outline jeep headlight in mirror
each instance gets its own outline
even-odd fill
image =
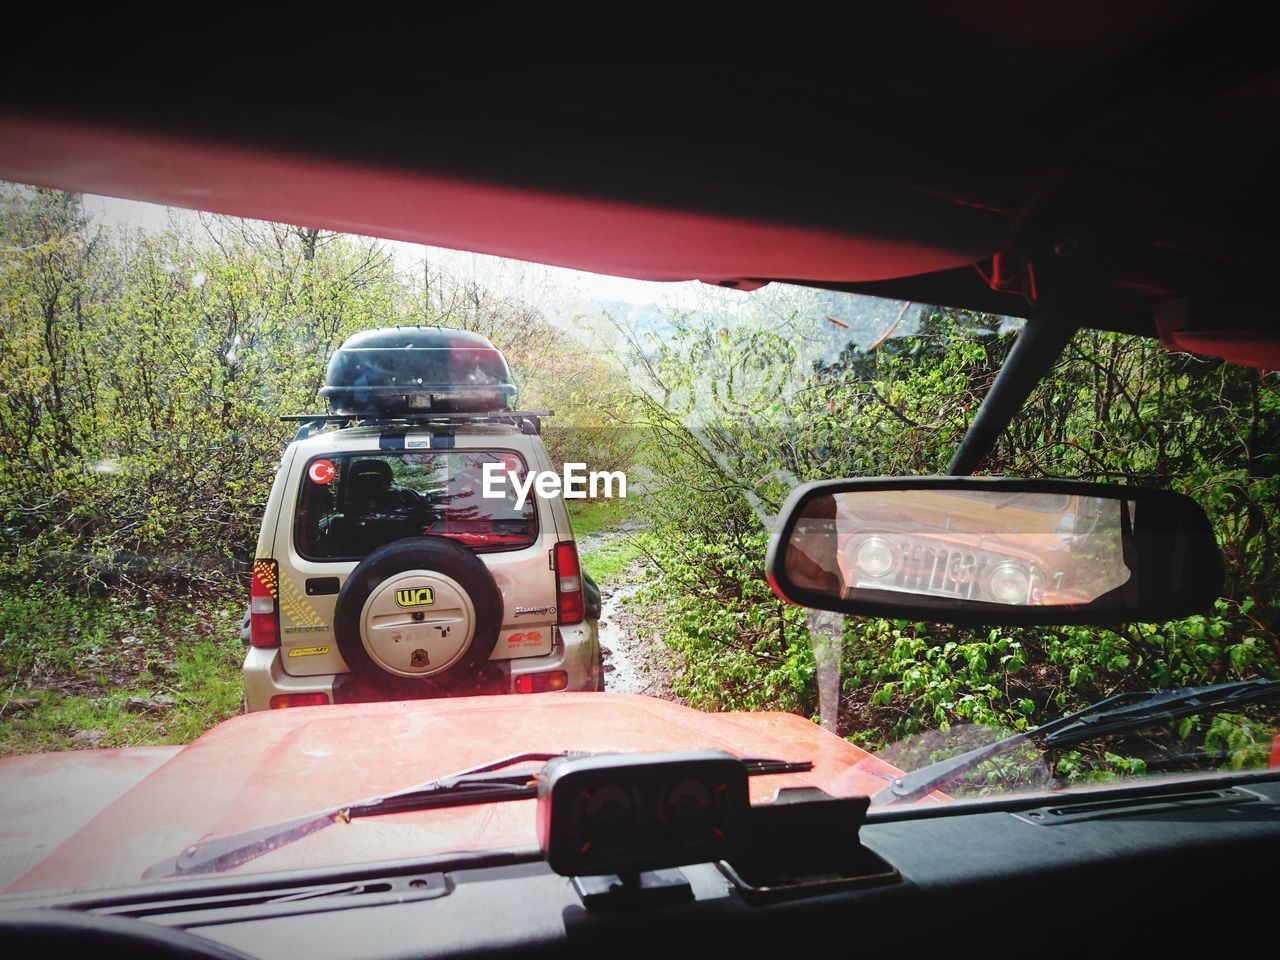
[[[768,574],[773,590],[783,599],[811,607],[887,617],[921,617],[944,622],[997,624],[1086,623],[1168,619],[1203,611],[1222,590],[1222,560],[1204,512],[1189,498],[1172,492],[1067,481],[939,477],[828,481],[798,487],[784,507],[769,547]]]

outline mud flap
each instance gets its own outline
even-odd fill
[[[602,609],[602,597],[600,589],[588,572],[584,569],[582,573],[584,588],[584,608],[585,618],[589,620],[599,620]]]

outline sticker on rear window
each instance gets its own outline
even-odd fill
[[[335,467],[331,460],[321,459],[313,462],[310,466],[308,471],[308,475],[312,482],[322,485],[329,484],[333,479],[335,475]]]

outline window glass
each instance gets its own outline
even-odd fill
[[[505,473],[514,468],[518,477],[524,475],[524,460],[516,453],[501,451],[455,451],[374,455],[344,455],[314,458],[306,464],[298,512],[297,548],[305,558],[321,560],[358,560],[384,544],[419,535],[445,536],[480,550],[518,549],[532,544],[537,534],[536,506],[532,497],[519,507],[515,492]],[[484,497],[484,465],[502,466],[498,481],[490,484],[494,497]]]

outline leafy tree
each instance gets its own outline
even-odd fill
[[[1009,351],[1017,325],[989,315],[931,309],[915,315],[910,334],[876,342],[832,335],[830,313],[745,317],[677,315],[664,343],[634,337],[625,344],[631,368],[643,371],[636,398],[649,436],[649,461],[661,483],[650,500],[654,521],[649,598],[658,617],[654,632],[683,655],[686,696],[703,705],[732,708],[780,707],[812,712],[818,678],[810,645],[816,631],[798,612],[771,604],[761,568],[770,518],[795,482],[834,477],[941,473]],[[1089,331],[1076,335],[1053,374],[1039,386],[983,466],[990,473],[1017,476],[1053,475],[1174,487],[1195,497],[1213,516],[1229,569],[1228,592],[1212,614],[1163,625],[1132,625],[1120,630],[961,630],[934,624],[850,618],[844,626],[840,728],[872,748],[927,729],[973,723],[1023,729],[1120,689],[1207,683],[1237,677],[1280,676],[1275,532],[1279,517],[1280,396],[1276,376],[1169,352],[1154,341]]]

